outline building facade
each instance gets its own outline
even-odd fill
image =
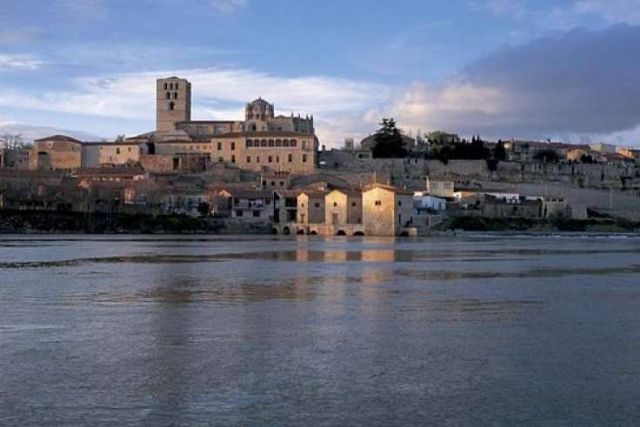
[[[376,184],[364,191],[362,196],[363,214],[363,222],[365,234],[369,236],[394,236],[402,234],[405,228],[410,226],[413,221],[413,193],[388,186],[380,184]]]

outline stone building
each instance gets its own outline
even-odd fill
[[[160,132],[168,131],[172,131],[176,129],[176,123],[181,122],[187,122],[191,120],[191,84],[187,80],[176,77],[171,77],[166,79],[158,79],[156,83],[156,119],[157,125],[156,130]]]
[[[273,202],[274,195],[272,191],[249,189],[251,188],[228,188],[220,191],[217,195],[228,201],[229,214],[231,218],[253,221],[270,221],[274,219]]]
[[[323,224],[325,220],[325,197],[328,192],[316,190],[304,190],[297,196],[297,223],[302,226],[305,226],[311,224]]]
[[[118,141],[114,142],[84,142],[82,145],[82,159],[81,163],[84,168],[96,167],[102,165],[122,165],[131,164],[139,162],[141,154],[145,154],[145,146],[135,142],[127,141]]]
[[[309,174],[315,171],[315,157],[316,151],[315,136],[311,134],[306,134],[284,131],[270,132],[260,131],[258,132],[242,132],[219,135],[212,138],[212,162],[223,162],[244,169],[258,171],[266,169],[278,172],[284,172],[294,174]]]
[[[328,193],[325,197],[325,224],[330,224],[334,226],[341,226],[349,224],[362,224],[362,194],[359,190],[343,189],[337,189]]]
[[[55,135],[44,138],[35,140],[32,149],[32,154],[30,157],[30,169],[53,170],[73,170],[81,167],[82,163],[82,142],[76,139],[62,135]]]
[[[364,231],[367,236],[394,236],[402,234],[406,228],[412,225],[414,212],[413,203],[413,192],[403,190],[390,186],[379,184],[375,184],[362,193],[363,223],[364,227]]]
[[[191,85],[187,80],[174,77],[166,79],[158,79],[156,84],[157,94],[157,131],[142,137],[155,146],[149,150],[150,154],[176,155],[197,152],[208,155],[212,162],[224,162],[238,168],[259,171],[266,169],[297,174],[308,174],[314,171],[318,144],[313,123],[313,116],[275,115],[275,106],[260,98],[246,104],[244,121],[191,121]],[[202,147],[205,142],[209,143],[206,149]],[[181,141],[191,140],[193,144]],[[140,136],[135,141],[142,141]]]

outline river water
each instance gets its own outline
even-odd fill
[[[0,236],[0,425],[426,425],[536,424],[541,425],[631,425],[640,423],[640,238],[629,236],[470,236],[419,240],[250,237],[32,237]]]

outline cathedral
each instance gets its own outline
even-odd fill
[[[152,151],[156,154],[181,155],[192,155],[199,154],[208,156],[211,162],[223,162],[242,169],[261,171],[266,169],[276,172],[299,174],[308,174],[314,171],[318,146],[313,123],[313,116],[275,115],[275,106],[260,97],[246,105],[244,120],[240,121],[191,121],[191,83],[185,79],[174,77],[156,80],[156,131],[132,138],[134,140],[146,140],[153,145]]]

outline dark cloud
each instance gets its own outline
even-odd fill
[[[464,133],[480,132],[496,136],[512,135],[534,137],[575,134],[607,134],[636,128],[640,123],[640,56],[636,53],[640,44],[640,27],[624,25],[595,32],[576,30],[539,39],[527,44],[503,49],[465,68],[456,79],[435,88],[420,86],[412,88],[404,98],[415,102],[412,108],[406,108],[403,112],[408,123],[417,124],[421,121],[430,127],[456,129]]]

